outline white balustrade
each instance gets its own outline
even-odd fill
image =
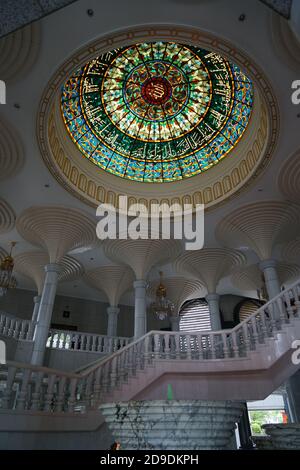
[[[104,335],[100,335],[81,332],[64,330],[50,329],[46,347],[53,349],[81,351],[88,352],[86,351],[111,354],[127,345],[131,340],[131,338],[123,337],[111,337]]]
[[[1,335],[13,338],[17,340],[32,340],[33,337],[34,327],[35,324],[30,320],[26,320],[18,318],[4,312],[0,312],[0,333]]]
[[[295,319],[300,317],[300,280],[290,288],[282,292],[231,330],[199,332],[152,331],[132,342],[127,338],[110,338],[99,335],[67,331],[51,330],[48,342],[49,347],[79,350],[93,350],[112,353],[107,357],[96,361],[81,371],[72,374],[41,367],[8,362],[0,367],[0,407],[27,410],[39,410],[49,412],[69,412],[78,411],[83,412],[88,409],[99,406],[106,394],[123,383],[143,369],[157,361],[223,361],[247,357],[269,338],[282,330],[286,324],[292,324]]]

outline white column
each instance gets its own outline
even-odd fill
[[[113,336],[117,336],[117,323],[118,315],[120,310],[118,307],[114,306],[109,306],[107,309],[108,318],[107,331],[107,336],[111,337]]]
[[[39,295],[33,298],[34,303],[34,307],[32,317],[32,322],[36,322],[38,317],[39,305],[40,307],[41,296]]]
[[[40,304],[34,338],[34,345],[31,363],[37,365],[42,365],[49,331],[56,292],[59,272],[60,272],[60,266],[54,262],[45,266],[46,275],[42,294]]]
[[[147,324],[146,317],[146,287],[147,283],[143,280],[138,280],[133,283],[135,290],[135,308],[134,331],[134,338],[137,339],[145,334],[147,330],[146,322]]]
[[[179,331],[179,325],[180,319],[179,315],[172,315],[174,316],[170,316],[171,330],[174,331]]]
[[[259,266],[264,275],[265,283],[266,283],[266,287],[269,299],[270,300],[280,293],[280,284],[277,273],[276,268],[277,263],[276,260],[270,259],[269,260],[265,260],[261,262],[260,262]]]
[[[222,329],[221,322],[219,306],[219,295],[215,293],[211,293],[206,296],[206,300],[208,303],[210,313],[211,327],[213,331],[217,331]]]

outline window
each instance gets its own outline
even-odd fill
[[[211,330],[210,314],[209,309],[207,302],[203,299],[197,299],[185,302],[182,307],[180,313],[180,322],[179,331],[191,331],[195,332]]]
[[[258,301],[250,299],[246,299],[239,304],[238,322],[241,322],[258,310],[261,307],[262,303]]]

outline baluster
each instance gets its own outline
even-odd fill
[[[0,333],[3,333],[5,322],[5,318],[4,314],[0,314]]]
[[[237,338],[239,334],[239,332],[235,330],[233,330],[231,334],[230,332],[231,343],[232,357],[234,358],[239,357],[239,350]]]
[[[53,330],[49,330],[49,333],[50,337],[48,337],[47,343],[47,347],[52,348],[53,348],[53,344],[54,338]]]
[[[74,407],[76,402],[76,390],[78,382],[78,379],[76,378],[72,378],[69,383],[69,388],[68,386],[69,392],[69,396],[67,405],[68,411],[68,412],[72,413],[74,411]]]
[[[222,337],[223,347],[224,358],[229,358],[230,356],[230,352],[228,346],[228,342],[227,333],[222,333]]]
[[[279,329],[281,329],[281,325],[284,323],[289,323],[289,319],[288,316],[287,311],[282,298],[280,297],[281,298],[277,298],[275,302],[276,308],[277,312],[278,310],[279,325]]]
[[[96,335],[93,335],[92,338],[91,351],[94,352],[96,351],[97,337]]]
[[[10,318],[9,319],[8,333],[7,333],[9,337],[12,337],[13,336],[14,328],[14,320]]]
[[[243,336],[245,352],[246,356],[250,350],[250,344],[249,335],[248,322],[245,322],[242,326]]]
[[[202,336],[201,334],[197,334],[197,342],[198,358],[199,360],[203,360],[204,358],[204,354],[202,340]]]
[[[261,322],[261,342],[264,343],[265,343],[265,338],[269,337],[268,336],[268,320],[267,313],[264,308],[261,308],[259,314]]]
[[[149,335],[146,335],[143,344],[144,349],[143,351],[144,361],[145,365],[149,363],[149,349],[150,339]]]
[[[62,333],[62,346],[61,344],[62,349],[65,349],[63,350],[67,349],[66,347],[67,337],[67,333]]]
[[[24,410],[25,408],[26,398],[28,390],[28,383],[30,379],[31,373],[31,369],[23,369],[22,374],[22,382],[20,391],[17,393],[16,402],[16,409],[19,410]]]
[[[285,322],[287,323],[291,322],[290,321],[294,316],[294,307],[293,307],[291,302],[291,298],[290,294],[292,294],[292,291],[289,290],[288,292],[284,293],[284,299],[286,303],[286,309],[287,315],[285,315]]]
[[[111,391],[110,390],[110,384],[111,386],[110,379],[110,375],[111,361],[107,361],[104,366],[104,390],[107,392]]]
[[[295,307],[293,310],[293,316],[295,317],[299,317],[300,315],[300,303],[299,290],[299,286],[294,286],[292,290],[292,296],[294,299],[295,303]]]
[[[17,320],[12,320],[11,332],[11,336],[15,339],[18,339],[19,327],[19,321]]]
[[[52,374],[48,375],[48,381],[47,388],[45,396],[44,411],[50,411],[51,409],[52,402],[54,393],[54,386],[55,384],[56,376],[55,374]]]
[[[191,358],[191,336],[188,334],[185,335],[186,345],[186,359],[190,360]]]
[[[272,303],[269,303],[267,308],[270,316],[270,321],[272,329],[272,333],[274,330],[278,330],[277,322],[278,320],[278,312],[275,307],[276,307],[274,302],[270,302]]]
[[[216,349],[214,340],[216,335],[212,334],[207,335],[209,336],[209,341],[211,353],[211,359],[215,359],[217,358],[216,353]]]
[[[112,389],[116,386],[117,380],[117,356],[113,357],[111,364],[111,383],[110,385]]]
[[[160,356],[160,335],[157,333],[155,333],[154,336],[154,356],[157,360]]]
[[[11,401],[13,389],[15,378],[17,372],[17,368],[15,367],[8,367],[7,376],[6,387],[3,393],[2,404],[2,408],[7,409],[11,408]]]
[[[9,317],[5,317],[4,325],[3,329],[3,333],[4,335],[8,335],[9,327],[9,319],[10,321]]]
[[[83,398],[84,398],[84,403],[86,407],[89,406],[91,399],[91,389],[92,391],[94,373],[92,372],[90,372],[88,376],[85,378],[85,382]]]
[[[25,321],[26,322],[22,321],[21,326],[20,335],[20,339],[28,339],[29,326],[29,322]]]
[[[61,376],[58,381],[58,389],[55,406],[55,411],[57,412],[61,412],[63,411],[63,407],[65,396],[65,392],[66,378],[65,376]]]
[[[258,333],[257,324],[257,320],[256,316],[252,316],[251,319],[250,319],[253,332],[252,336],[253,338],[253,345],[254,351],[256,348],[256,344],[258,344]]]
[[[174,344],[174,351],[175,357],[176,359],[180,359],[181,357],[180,344],[180,340],[181,336],[179,332],[175,332],[174,334],[173,332]]]
[[[28,328],[27,335],[26,339],[31,340],[33,339],[33,336],[35,323],[31,321],[29,321],[28,324]]]
[[[74,334],[73,339],[73,346],[74,350],[77,350],[78,348],[79,336],[78,334]]]
[[[44,377],[44,373],[40,371],[39,371],[34,374],[34,384],[32,395],[31,409],[34,410],[39,410],[41,407],[41,389],[42,381]]]
[[[101,397],[101,378],[102,370],[101,366],[96,370],[95,374],[94,391],[94,397],[95,403],[96,405],[99,401]]]

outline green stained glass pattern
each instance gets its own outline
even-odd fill
[[[155,42],[139,44],[113,50],[94,59],[78,70],[62,86],[61,104],[62,114],[69,134],[83,155],[101,169],[123,178],[143,182],[156,183],[169,182],[188,178],[206,170],[228,155],[239,141],[245,131],[249,121],[253,104],[253,87],[251,81],[238,67],[219,55],[196,47],[169,42]]]

